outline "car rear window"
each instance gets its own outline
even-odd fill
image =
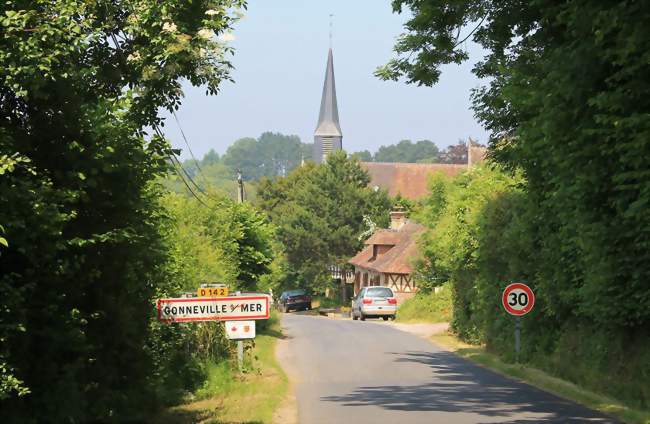
[[[303,296],[307,293],[303,290],[291,290],[293,291],[288,291],[286,294],[291,297],[299,296]]]
[[[393,293],[391,289],[386,287],[372,287],[374,288],[369,288],[366,293],[366,297],[393,297]]]

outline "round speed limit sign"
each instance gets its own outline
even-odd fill
[[[514,283],[507,286],[503,292],[502,303],[506,311],[512,315],[521,316],[531,311],[535,302],[535,297],[533,291],[526,285],[522,283]]]

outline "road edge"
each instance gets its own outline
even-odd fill
[[[598,412],[627,424],[650,424],[650,411],[644,411],[633,408],[607,396],[588,390],[566,380],[556,377],[536,368],[519,364],[509,364],[504,362],[497,356],[486,351],[484,346],[470,345],[463,342],[451,334],[441,334],[433,335],[426,340],[443,350],[452,353],[477,365],[503,376],[531,386]]]
[[[296,380],[295,373],[290,369],[286,365],[291,363],[291,355],[289,347],[289,342],[290,338],[286,333],[286,329],[283,325],[282,315],[278,313],[282,335],[276,342],[275,351],[276,360],[278,364],[287,377],[288,383],[287,392],[285,397],[274,413],[272,420],[273,424],[298,424],[298,416],[297,403],[295,394]]]

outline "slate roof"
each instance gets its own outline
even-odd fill
[[[342,136],[342,132],[340,127],[337,102],[333,63],[333,57],[331,47],[329,50],[321,102],[319,117],[314,136]]]
[[[409,274],[413,271],[410,263],[412,259],[417,253],[417,237],[425,230],[424,226],[408,221],[400,230],[382,229],[375,232],[365,243],[365,248],[348,261],[350,264],[381,273]],[[385,253],[381,254],[373,261],[373,245],[392,245],[393,247]]]
[[[390,196],[395,196],[398,194],[407,199],[415,200],[423,197],[428,194],[428,180],[430,175],[440,172],[448,176],[454,176],[466,170],[467,164],[433,164],[399,163],[363,162],[360,165],[369,173],[371,180],[370,187],[377,186],[387,190]]]

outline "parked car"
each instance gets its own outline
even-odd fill
[[[292,290],[283,292],[280,297],[278,301],[278,307],[281,311],[285,312],[289,312],[291,310],[311,310],[311,296],[308,295],[305,290],[299,290]]]
[[[392,290],[387,287],[378,287],[366,287],[362,288],[356,297],[352,299],[351,314],[353,320],[361,319],[363,322],[366,318],[373,317],[381,317],[385,320],[391,319],[394,320],[396,316],[397,306],[397,301]]]

